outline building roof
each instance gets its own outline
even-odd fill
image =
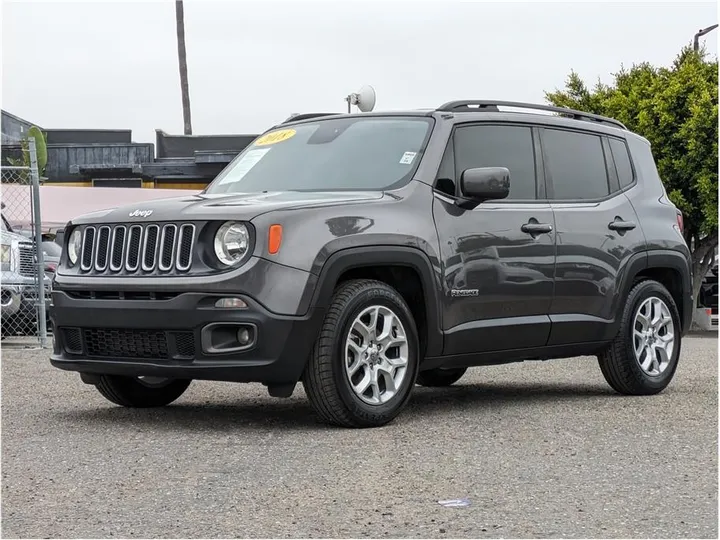
[[[15,121],[21,123],[27,124],[32,126],[33,125],[38,125],[31,122],[29,121],[19,117],[3,109],[0,109],[1,112],[3,116],[6,116]]]

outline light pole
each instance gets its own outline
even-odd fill
[[[718,24],[716,24],[711,26],[704,29],[700,29],[694,36],[693,45],[693,50],[697,52],[699,49],[699,38],[707,34],[718,27]]]

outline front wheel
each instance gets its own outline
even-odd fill
[[[128,377],[109,375],[102,375],[95,386],[101,395],[113,403],[130,408],[145,408],[160,407],[170,404],[183,394],[190,384],[191,380],[170,379],[153,377]]]
[[[418,362],[418,337],[415,322],[406,303],[396,290],[382,282],[370,280],[353,280],[341,285],[334,295],[303,376],[303,386],[314,409],[322,419],[329,423],[346,427],[376,427],[387,423],[396,417],[405,405],[415,382]]]
[[[636,284],[629,293],[622,315],[619,333],[603,353],[599,355],[599,364],[606,381],[619,393],[631,395],[644,395],[655,394],[663,390],[671,381],[677,367],[681,344],[681,329],[679,313],[673,298],[662,284],[651,279]]]

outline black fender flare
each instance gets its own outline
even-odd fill
[[[420,277],[425,303],[426,318],[428,330],[426,356],[436,356],[442,353],[443,343],[443,334],[441,329],[440,302],[438,295],[440,288],[439,278],[428,256],[421,249],[405,246],[375,245],[342,249],[332,254],[323,265],[310,304],[316,309],[326,310],[330,304],[334,289],[341,275],[348,270],[357,268],[388,265],[409,267],[417,272]]]
[[[613,313],[617,314],[622,307],[621,303],[625,301],[638,275],[643,271],[655,269],[671,269],[677,271],[680,276],[683,295],[682,302],[678,307],[681,311],[682,334],[686,333],[690,326],[693,314],[692,297],[692,279],[690,266],[686,255],[679,251],[669,250],[650,250],[634,254],[627,262],[624,268],[613,307]],[[620,319],[616,316],[607,338],[612,339],[619,329]]]
[[[683,335],[689,331],[692,322],[694,309],[692,293],[693,293],[693,284],[692,269],[690,261],[688,257],[680,251],[670,250],[652,250],[648,252],[648,268],[669,268],[677,271],[681,278],[682,304],[677,306],[681,311],[681,330]]]

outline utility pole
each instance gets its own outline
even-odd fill
[[[718,24],[716,24],[711,26],[704,29],[700,29],[694,36],[693,45],[693,50],[697,52],[699,49],[699,38],[707,34],[718,27]]]
[[[184,135],[192,135],[192,130],[190,106],[189,89],[185,40],[184,17],[184,9],[182,0],[176,0],[175,4],[176,12],[176,27],[179,67],[181,87],[184,128]]]

